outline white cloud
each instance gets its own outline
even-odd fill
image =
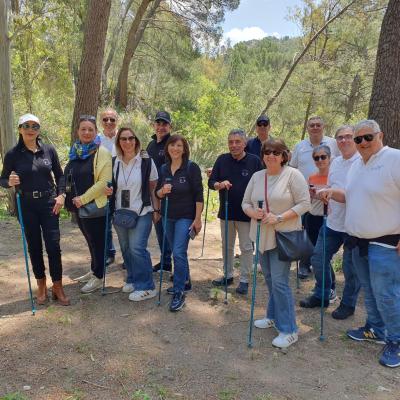
[[[276,32],[270,33],[265,32],[262,28],[255,26],[252,27],[238,28],[231,29],[230,31],[224,33],[224,37],[225,41],[229,38],[232,44],[233,45],[239,42],[252,40],[254,39],[259,40],[267,36],[273,36],[277,38],[281,37],[279,33]]]

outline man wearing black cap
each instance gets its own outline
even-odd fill
[[[171,126],[171,118],[169,113],[165,111],[160,111],[156,113],[153,126],[155,133],[152,137],[153,140],[149,143],[146,149],[149,155],[153,160],[157,168],[159,176],[161,166],[166,162],[165,159],[164,149],[167,141],[170,136]],[[171,271],[171,248],[166,238],[165,237],[164,260],[164,271]],[[155,225],[155,229],[161,253],[162,252],[163,232],[163,226],[161,218]],[[161,263],[158,263],[153,266],[153,272],[159,271],[161,267]]]
[[[271,127],[269,117],[263,114],[258,117],[256,124],[256,129],[257,137],[248,140],[247,145],[245,151],[248,153],[253,154],[260,158],[261,148],[263,142],[268,140]]]

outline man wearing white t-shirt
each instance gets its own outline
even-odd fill
[[[344,227],[346,205],[332,200],[329,203],[329,209],[325,234],[325,255],[323,244],[324,237],[322,228],[321,228],[311,261],[314,269],[316,282],[313,294],[304,300],[300,301],[300,306],[306,308],[320,307],[322,299],[322,289],[323,281],[322,276],[324,264],[325,268],[324,302],[327,307],[329,304],[329,296],[332,283],[331,272],[331,260],[334,255],[345,242],[348,237]],[[346,178],[351,166],[360,156],[357,151],[356,146],[353,140],[353,126],[345,125],[338,128],[336,132],[335,137],[341,156],[335,158],[332,162],[329,170],[328,181],[329,187],[344,189],[346,182]],[[351,250],[344,244],[342,268],[345,279],[345,284],[342,299],[338,308],[332,312],[332,317],[336,319],[345,319],[354,314],[355,308],[360,287],[360,284],[353,267]],[[325,264],[323,259],[325,256]]]
[[[345,228],[350,237],[354,267],[365,293],[365,305],[367,313],[367,320],[364,327],[347,331],[349,337],[358,341],[370,341],[386,344],[379,360],[381,364],[390,367],[400,367],[400,151],[383,145],[383,135],[378,124],[373,120],[363,120],[355,126],[354,140],[361,157],[354,162],[348,174],[345,190],[327,189],[323,196],[326,200],[330,198],[342,202],[346,202]]]
[[[115,138],[117,133],[118,115],[116,111],[112,108],[108,108],[102,112],[101,111],[100,117],[103,130],[103,133],[99,134],[101,145],[109,151],[113,157],[116,155],[115,150]],[[107,241],[108,247],[107,254],[106,265],[110,265],[115,261],[115,257],[116,251],[113,243],[112,232],[112,224],[110,223],[108,228],[107,235]]]
[[[328,145],[331,151],[331,159],[340,155],[335,139],[324,135],[324,123],[321,117],[317,116],[312,116],[307,123],[307,129],[309,138],[303,140],[296,145],[293,151],[289,165],[298,169],[303,175],[307,182],[310,175],[316,174],[318,170],[313,159],[312,154],[315,147],[321,145]],[[305,262],[300,261],[299,278],[303,279],[307,278],[310,271],[310,266],[309,261]]]

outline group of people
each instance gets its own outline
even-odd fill
[[[383,132],[374,120],[364,120],[353,126],[345,125],[338,128],[333,139],[324,135],[324,121],[319,117],[311,117],[307,123],[308,137],[297,144],[291,153],[283,140],[269,137],[271,126],[269,116],[261,115],[256,122],[257,137],[248,140],[242,129],[232,129],[227,136],[228,152],[220,155],[208,172],[208,187],[219,192],[220,205],[218,216],[221,222],[222,253],[225,267],[223,276],[212,281],[215,286],[232,285],[235,241],[238,234],[240,251],[240,273],[236,292],[242,296],[248,293],[254,246],[257,240],[261,266],[268,289],[266,315],[253,323],[259,329],[274,327],[279,332],[271,344],[284,349],[298,340],[294,299],[289,283],[291,262],[282,260],[277,245],[276,232],[300,231],[304,227],[314,247],[313,255],[300,261],[300,277],[305,278],[313,271],[316,284],[311,295],[300,301],[300,308],[327,307],[336,299],[335,274],[331,265],[332,258],[343,245],[343,270],[345,281],[341,302],[331,315],[336,319],[346,319],[354,313],[359,291],[363,287],[367,317],[365,326],[347,331],[348,336],[357,341],[367,340],[385,344],[379,363],[391,367],[400,366],[400,151],[383,145]],[[104,266],[113,262],[115,255],[111,228],[105,226],[109,215],[118,237],[126,271],[126,281],[122,289],[133,302],[157,296],[152,273],[161,270],[173,271],[173,285],[166,291],[171,294],[170,311],[179,311],[185,303],[185,295],[192,287],[187,252],[189,241],[202,229],[203,189],[200,167],[190,159],[189,144],[183,136],[171,133],[171,118],[168,112],[159,111],[154,118],[154,135],[145,152],[136,133],[129,127],[117,128],[118,116],[114,109],[106,109],[100,117],[104,132],[99,136],[95,117],[84,115],[79,120],[76,142],[72,145],[67,166],[62,171],[55,149],[39,140],[40,120],[29,113],[19,119],[19,142],[6,156],[0,182],[3,187],[16,187],[21,196],[26,235],[33,271],[38,283],[37,304],[47,303],[47,292],[41,233],[48,253],[53,297],[65,306],[70,303],[63,290],[58,213],[63,206],[73,213],[88,244],[91,256],[91,270],[77,280],[86,284],[80,290],[89,294],[102,286]],[[152,224],[154,224],[160,249],[160,262],[152,266],[147,246]]]

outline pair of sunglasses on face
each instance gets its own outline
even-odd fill
[[[324,160],[328,159],[328,156],[326,155],[322,155],[318,156],[313,156],[314,161],[319,162],[317,161]]]
[[[27,129],[31,129],[35,131],[38,131],[40,129],[40,125],[36,123],[35,123],[31,125],[28,123],[24,123],[20,125],[20,127],[27,130]]]
[[[264,151],[264,155],[269,155],[273,154],[274,156],[278,156],[282,155],[282,152],[280,151],[267,149],[267,150]]]
[[[261,122],[257,123],[257,126],[260,127],[265,127],[269,126],[269,123],[265,122]]]
[[[353,139],[356,144],[361,144],[364,139],[367,142],[371,142],[378,133],[381,133],[379,132],[374,132],[372,133],[366,134],[354,137]]]
[[[114,123],[116,122],[116,119],[111,117],[106,117],[101,120],[105,123],[109,122]]]
[[[125,142],[132,142],[134,141],[136,137],[134,136],[131,136],[127,137],[120,137],[119,140]]]

